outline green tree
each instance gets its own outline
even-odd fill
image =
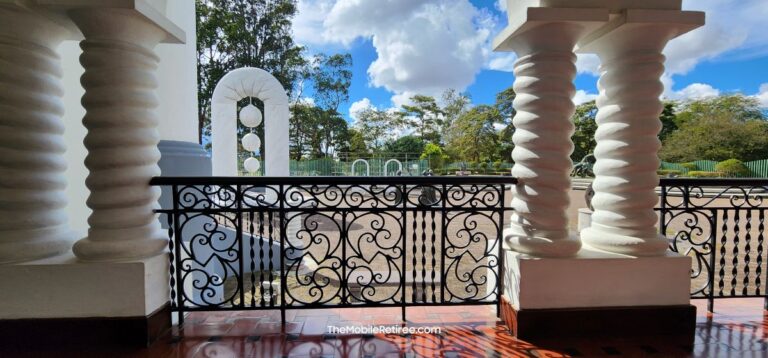
[[[502,127],[498,134],[498,144],[496,152],[496,158],[502,160],[511,160],[511,156],[514,145],[512,138],[515,130],[515,128],[512,122],[513,118],[516,114],[513,104],[516,97],[516,93],[512,87],[510,87],[497,94],[496,99],[495,106],[501,117],[500,116],[498,124]]]
[[[443,141],[447,143],[450,139],[450,129],[455,121],[471,107],[471,96],[467,93],[461,93],[454,89],[448,89],[442,94],[441,98],[443,106],[442,107],[443,118],[442,125]]]
[[[358,130],[354,128],[350,128],[348,131],[348,152],[350,159],[354,159],[364,157],[370,155],[369,150],[367,146],[365,138],[362,133]]]
[[[461,116],[454,122],[452,130],[451,141],[449,145],[452,149],[461,159],[474,162],[484,161],[497,159],[497,148],[499,143],[499,139],[495,125],[504,121],[504,118],[495,106],[480,105],[471,109]]]
[[[739,94],[733,94],[696,100],[681,104],[675,123],[678,129],[665,137],[660,155],[664,161],[685,162],[703,159],[719,161],[734,158],[746,161],[768,158],[768,123],[756,99]]]
[[[380,152],[383,148],[388,139],[394,131],[403,126],[403,119],[399,114],[388,111],[375,108],[369,108],[357,114],[358,129],[364,138],[367,148],[376,152]]]
[[[425,145],[424,141],[420,138],[412,135],[407,135],[388,142],[386,143],[384,148],[386,152],[395,153],[408,153],[410,154],[415,153],[419,154],[423,152]]]
[[[320,107],[326,110],[338,111],[339,105],[349,99],[349,88],[351,84],[352,76],[352,56],[348,54],[337,54],[330,56],[324,54],[320,54],[315,57],[315,69],[312,78],[316,98]]]
[[[673,132],[678,129],[677,124],[677,120],[676,109],[677,103],[673,101],[664,101],[664,107],[662,112],[660,116],[660,120],[662,123],[662,129],[658,135],[660,140],[663,141]]]
[[[590,101],[577,106],[574,114],[572,120],[575,126],[575,130],[572,139],[574,146],[574,150],[570,158],[575,162],[582,160],[587,155],[593,153],[596,145],[594,137],[597,126],[596,120],[597,109],[595,101]]]
[[[766,120],[765,115],[761,109],[756,98],[744,96],[743,94],[731,94],[712,97],[691,101],[680,105],[681,109],[677,115],[676,123],[679,128],[689,122],[715,117],[720,117],[724,116],[738,122],[745,122],[755,120]]]
[[[290,92],[300,76],[300,70],[307,62],[302,55],[303,48],[294,43],[291,32],[293,18],[297,11],[296,0],[196,0],[197,14],[198,99],[199,110],[198,114],[200,139],[210,131],[210,99],[217,83],[229,71],[236,68],[248,66],[261,68],[273,74]]]
[[[408,105],[403,105],[401,114],[405,120],[410,120],[411,127],[415,128],[419,135],[425,142],[440,143],[441,139],[441,131],[443,111],[438,105],[436,101],[433,97],[421,95],[416,95],[411,98],[412,104]]]
[[[437,169],[442,169],[445,163],[449,157],[444,153],[443,148],[436,144],[432,143],[427,143],[424,147],[422,154],[420,155],[420,159],[425,160],[429,160],[430,165],[430,169],[436,170]]]
[[[746,122],[735,120],[729,115],[720,115],[687,121],[676,131],[667,137],[660,152],[660,156],[663,160],[673,162],[687,162],[701,159],[719,161],[734,158],[746,161],[758,160],[768,158],[768,123],[763,120],[750,120]]]
[[[317,129],[320,125],[319,123],[325,114],[322,109],[311,104],[299,102],[291,106],[290,131],[290,156],[295,160],[299,160],[305,157],[310,157],[316,154],[320,139],[318,134],[320,133]]]

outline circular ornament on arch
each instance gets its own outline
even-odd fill
[[[252,104],[248,104],[240,110],[240,122],[245,126],[249,128],[253,128],[259,126],[262,122],[263,118],[262,113],[257,107]]]

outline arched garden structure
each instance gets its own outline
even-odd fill
[[[237,135],[237,102],[245,98],[256,98],[262,101],[264,105],[264,136],[265,150],[262,154],[265,176],[289,176],[289,121],[290,115],[286,91],[276,78],[269,73],[259,68],[246,67],[231,71],[223,77],[216,87],[212,99],[212,108],[211,131],[213,176],[238,176]]]

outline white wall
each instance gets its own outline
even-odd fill
[[[194,1],[188,0],[170,0],[168,4],[167,17],[186,32],[186,45],[170,44],[162,44],[158,46],[157,51],[162,60],[158,71],[158,78],[160,85],[158,92],[160,103],[158,114],[161,119],[159,128],[161,139],[198,142],[197,99],[196,40],[196,22]]]
[[[162,44],[156,49],[161,61],[158,73],[159,88],[157,92],[160,104],[158,111],[160,119],[159,131],[161,139],[197,142],[197,102],[195,14],[194,1],[180,0],[169,1],[167,16],[186,32],[187,40],[185,45],[173,44]],[[67,145],[66,157],[68,164],[66,175],[68,183],[67,192],[68,203],[67,212],[71,227],[80,234],[75,237],[80,238],[86,236],[88,227],[87,218],[91,214],[85,203],[89,192],[85,185],[87,173],[84,163],[86,152],[83,142],[86,132],[82,124],[82,119],[85,113],[80,103],[84,91],[79,83],[83,70],[79,62],[80,49],[77,41],[67,41],[58,49],[62,57],[63,77],[65,92],[63,100],[66,111],[63,119],[66,126],[64,137]]]

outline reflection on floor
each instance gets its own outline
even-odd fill
[[[328,334],[329,327],[399,325],[400,310],[396,308],[360,308],[287,311],[286,334],[281,334],[280,313],[266,311],[199,313],[189,314],[182,330],[174,332],[176,337],[166,338],[149,349],[132,351],[101,350],[85,347],[67,351],[5,352],[0,348],[0,356],[11,357],[63,356],[68,357],[283,357],[534,357],[597,357],[602,356],[645,357],[768,357],[768,317],[763,309],[763,299],[731,299],[717,301],[715,307],[717,313],[710,315],[706,313],[704,301],[693,301],[698,307],[697,336],[693,347],[685,347],[665,342],[664,337],[649,337],[641,339],[607,339],[598,337],[576,340],[555,340],[534,345],[516,339],[496,320],[494,306],[454,307],[426,307],[408,308],[408,327],[438,327],[443,331],[439,334]]]

